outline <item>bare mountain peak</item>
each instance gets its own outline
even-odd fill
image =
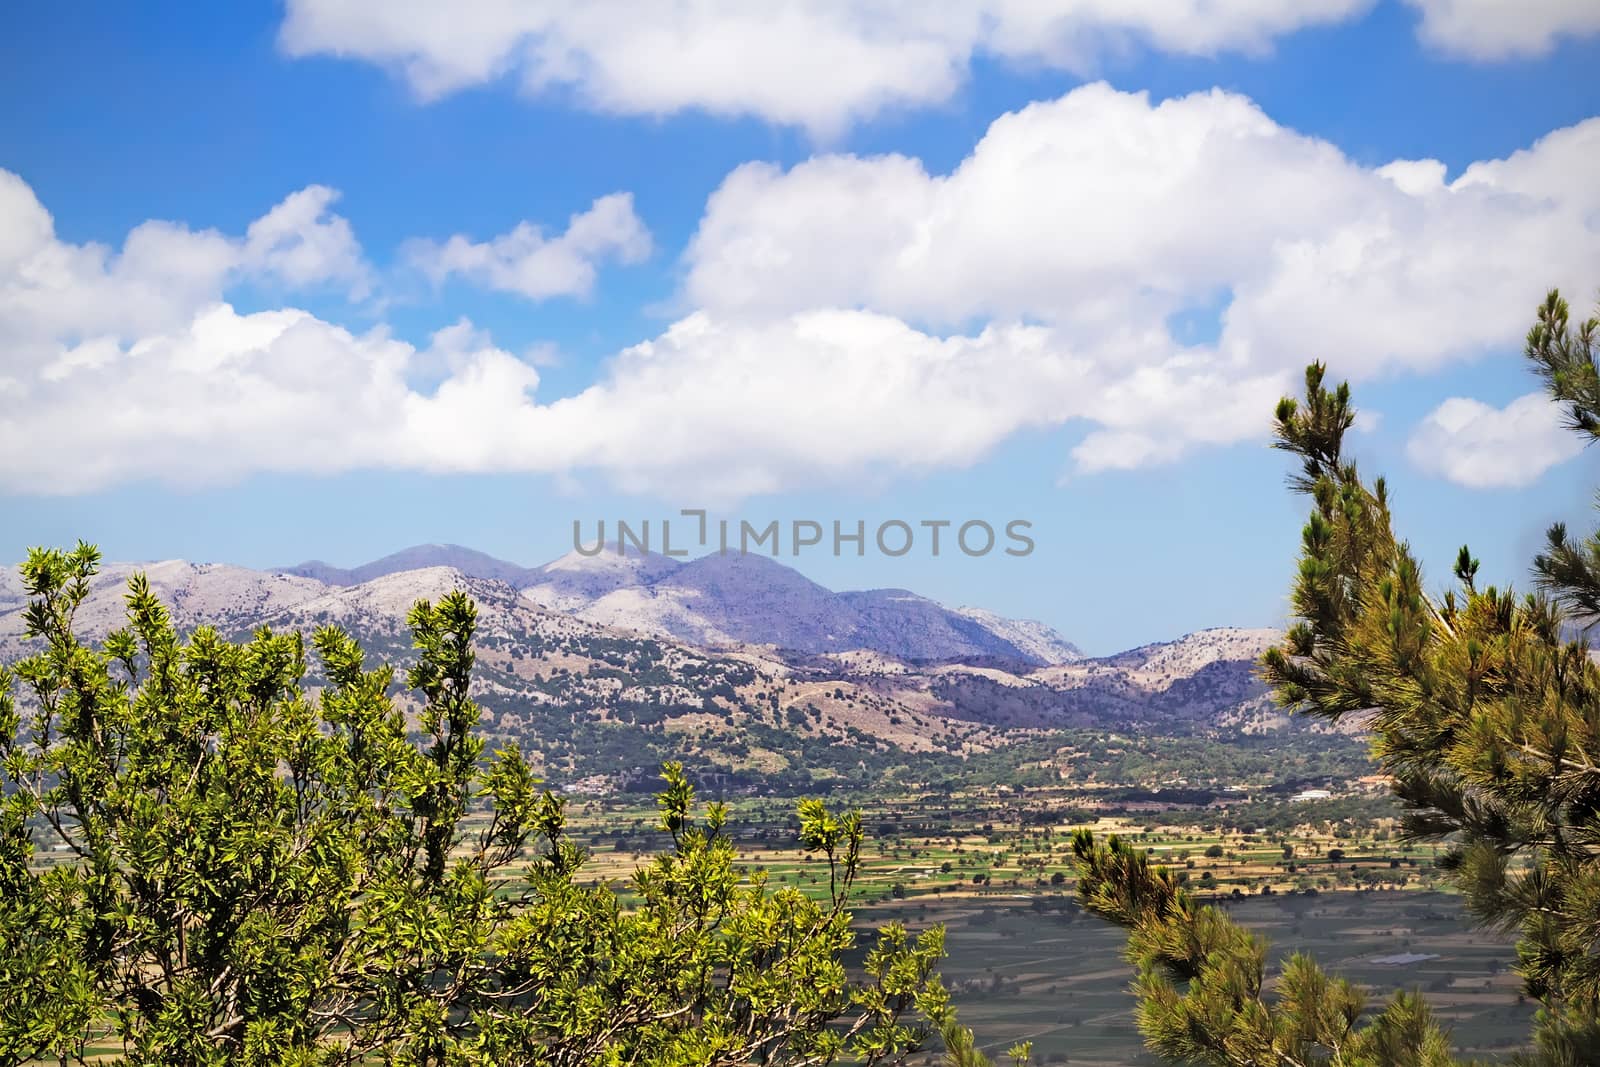
[[[1077,657],[1076,650],[1047,627],[1018,623],[1012,633],[1001,632],[1000,616],[976,617],[951,610],[915,592],[899,588],[834,592],[767,554],[713,552],[682,562],[631,548],[620,553],[613,544],[595,555],[572,553],[537,570],[538,577],[523,593],[536,604],[600,624],[707,646],[764,645],[811,654],[863,649],[909,661],[930,662],[983,659],[1038,666]]]
[[[1282,639],[1282,631],[1269,628],[1212,627],[1192,632],[1170,641],[1146,645],[1106,658],[1107,662],[1129,665],[1142,665],[1146,670],[1167,669],[1190,672],[1212,662],[1225,661],[1255,661],[1271,646]]]
[[[700,587],[712,585],[746,587],[752,590],[786,588],[814,590],[823,595],[832,595],[829,590],[795,570],[765,555],[732,552],[719,554],[714,552],[685,562],[672,577],[672,583]]]
[[[532,573],[529,569],[497,558],[477,550],[458,545],[433,543],[408,547],[377,560],[352,568],[338,568],[317,559],[291,567],[280,568],[281,572],[315,579],[329,585],[344,586],[354,585],[396,573],[434,567],[449,567],[469,577],[499,580],[518,587],[528,584]]]
[[[629,545],[619,546],[613,542],[603,546],[597,551],[580,551],[575,549],[535,570],[540,573],[590,573],[629,572],[639,574],[651,574],[666,573],[682,565],[682,560],[651,551],[641,551]]]
[[[539,606],[598,621],[592,613],[584,614],[608,595],[625,590],[637,591],[646,600],[653,584],[674,573],[681,565],[679,561],[656,553],[621,549],[612,543],[593,553],[573,551],[530,572],[528,580],[522,583],[525,597]],[[633,626],[625,611],[617,624],[632,629],[648,630],[648,627]]]
[[[956,609],[958,613],[972,619],[1038,660],[1049,665],[1074,662],[1085,658],[1083,652],[1052,627],[1040,621],[1028,619],[1009,619],[989,610],[966,606]]]

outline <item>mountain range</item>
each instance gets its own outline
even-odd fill
[[[404,615],[416,600],[464,587],[479,605],[477,696],[491,734],[520,742],[551,779],[575,788],[621,788],[670,758],[747,783],[811,788],[831,776],[860,776],[897,761],[962,760],[1064,729],[1257,730],[1282,725],[1252,667],[1277,631],[1217,628],[1105,657],[1086,657],[1050,627],[970,608],[952,609],[905,590],[833,592],[768,558],[729,555],[681,561],[660,556],[572,555],[529,569],[458,546],[420,546],[347,571],[317,561],[268,571],[180,561],[105,565],[78,614],[79,627],[90,636],[102,635],[121,622],[123,586],[131,572],[142,571],[183,630],[206,622],[237,638],[262,625],[305,632],[336,623],[359,638],[374,658],[403,663],[411,653]],[[0,576],[0,657],[10,660],[27,651],[22,641],[24,592],[14,568]]]
[[[820,653],[864,649],[915,662],[989,659],[1038,666],[1065,663],[1084,658],[1079,650],[1042,622],[1010,620],[981,609],[948,607],[904,589],[834,592],[768,557],[751,554],[712,554],[688,561],[609,546],[592,556],[573,552],[541,567],[525,568],[458,545],[426,545],[409,548],[357,568],[341,570],[316,560],[285,568],[281,572],[337,586],[353,586],[387,575],[429,567],[448,567],[470,577],[507,583],[536,605],[608,627],[713,648],[762,645],[795,652]]]

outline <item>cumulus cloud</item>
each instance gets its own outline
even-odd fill
[[[1407,443],[1408,457],[1421,469],[1467,487],[1478,489],[1516,488],[1532,484],[1549,469],[1581,453],[1583,445],[1578,436],[1563,426],[1561,408],[1544,393],[1532,393],[1519,398],[1499,409],[1474,399],[1455,397],[1446,400],[1420,422]]]
[[[1423,40],[1447,53],[1480,60],[1533,56],[1548,52],[1562,37],[1579,38],[1600,32],[1600,6],[1589,0],[1520,0],[1515,4],[1499,0],[1406,0],[1422,14],[1419,32]]]
[[[647,258],[653,245],[647,228],[634,212],[632,194],[616,193],[596,199],[588,210],[572,216],[565,232],[548,237],[539,226],[523,221],[510,231],[487,242],[477,243],[458,233],[443,243],[419,239],[408,243],[405,254],[409,261],[438,285],[454,274],[488,287],[538,300],[560,295],[587,296],[593,288],[599,263],[609,260],[633,265]]]
[[[693,313],[656,338],[620,352],[597,382],[573,396],[542,399],[539,372],[463,322],[440,331],[420,350],[377,329],[359,335],[295,309],[244,314],[217,303],[178,327],[127,344],[101,337],[64,347],[21,388],[21,399],[0,422],[0,453],[11,457],[0,477],[11,490],[67,494],[153,476],[182,485],[225,483],[258,471],[315,472],[386,468],[438,471],[599,472],[625,489],[688,492],[724,499],[800,485],[837,484],[970,465],[1018,429],[1089,417],[1110,426],[1148,426],[1152,414],[1189,437],[1223,433],[1230,418],[1259,415],[1283,382],[1247,386],[1198,376],[1180,361],[1145,369],[1136,381],[1117,386],[1107,369],[1074,354],[1063,337],[1043,326],[992,326],[972,335],[933,336],[889,316],[861,311],[811,311],[753,324]],[[1115,449],[1101,448],[1092,464],[1123,467]],[[416,384],[423,368],[443,368],[434,386]]]
[[[599,0],[581,5],[482,0],[440,6],[423,0],[289,0],[279,42],[290,55],[337,55],[394,68],[424,100],[500,79],[514,80],[528,94],[568,92],[588,107],[608,113],[659,115],[690,109],[796,125],[825,137],[887,109],[932,106],[948,99],[963,85],[974,59],[989,58],[1085,73],[1137,47],[1186,56],[1264,52],[1275,39],[1305,28],[1363,16],[1374,0],[953,0],[931,4],[912,0],[838,1],[752,5],[735,0]],[[1449,55],[1481,60],[1541,54],[1560,38],[1600,33],[1600,8],[1590,0],[1405,0],[1420,12],[1421,39]]]
[[[734,171],[714,193],[686,256],[686,294],[692,303],[727,317],[781,315],[816,306],[863,306],[938,330],[978,321],[1029,321],[1047,325],[1060,344],[1108,371],[1101,411],[1137,414],[1091,415],[1103,425],[1072,453],[1078,470],[1118,469],[1173,459],[1195,445],[1241,440],[1260,433],[1263,383],[1284,383],[1311,358],[1327,360],[1336,374],[1358,379],[1396,370],[1424,371],[1519,340],[1543,291],[1554,282],[1580,293],[1600,283],[1600,193],[1586,161],[1600,157],[1600,119],[1556,131],[1507,159],[1476,162],[1450,181],[1443,163],[1424,159],[1364,167],[1328,144],[1277,125],[1246,98],[1216,90],[1161,102],[1094,84],[1000,118],[952,172],[936,175],[906,156],[821,155],[788,169],[753,163]],[[1184,347],[1161,325],[1181,313],[1214,306],[1221,294],[1225,303],[1216,343]],[[1141,391],[1145,367],[1169,368],[1182,360],[1191,392]],[[1213,408],[1205,425],[1178,415],[1199,396],[1249,397]],[[1128,345],[1129,323],[1148,324],[1139,344]]]
[[[625,488],[690,491],[725,498],[804,484],[830,484],[969,465],[1017,430],[1085,417],[1135,436],[1158,422],[1183,440],[1225,436],[1230,418],[1263,411],[1276,381],[1252,393],[1168,352],[1158,330],[1127,330],[1103,343],[1141,368],[1134,376],[1078,351],[1071,337],[1052,327],[1009,322],[944,337],[866,309],[811,309],[764,318],[693,312],[656,338],[619,352],[596,382],[572,396],[541,397],[539,371],[463,321],[443,329],[420,349],[378,328],[358,333],[294,308],[243,314],[217,296],[242,261],[271,268],[301,246],[285,218],[318,219],[319,213],[268,213],[272,222],[237,239],[160,223],[138,227],[119,253],[61,242],[26,184],[9,176],[4,184],[8,242],[0,287],[5,415],[0,420],[0,484],[12,491],[71,494],[150,477],[181,485],[226,483],[262,471],[321,473],[378,468],[442,471],[598,472]],[[1115,450],[1101,448],[1093,463],[1116,467]]]
[[[329,210],[340,194],[327,186],[313,185],[294,193],[249,225],[240,251],[242,262],[256,271],[273,276],[290,287],[299,288],[329,282],[348,284],[351,297],[361,299],[369,293],[370,272],[349,222]]]
[[[696,305],[731,313],[773,314],[807,306],[860,305],[937,326],[993,317],[1021,317],[1054,323],[1086,342],[1129,321],[1155,322],[1230,294],[1214,356],[1228,367],[1276,368],[1326,357],[1340,373],[1358,376],[1394,366],[1421,368],[1519,337],[1542,290],[1555,280],[1579,292],[1599,282],[1600,236],[1593,224],[1600,198],[1585,161],[1600,156],[1600,119],[1557,132],[1508,159],[1476,164],[1448,183],[1442,163],[1408,160],[1373,169],[1353,162],[1332,145],[1283,128],[1242,97],[1216,90],[1154,104],[1145,96],[1092,85],[1000,118],[953,172],[935,176],[907,157],[819,156],[785,171],[764,163],[739,167],[713,195],[687,255],[687,295]]]
[[[1105,56],[1140,47],[1187,55],[1264,51],[1278,37],[1311,25],[1340,21],[1365,11],[1373,0],[1011,0],[893,0],[752,4],[734,0],[598,0],[580,5],[489,0],[443,5],[420,0],[290,0],[279,37],[290,55],[330,54],[383,64],[400,72],[423,99],[503,78],[515,79],[528,94],[569,91],[590,108],[612,113],[660,115],[693,108],[721,115],[748,115],[829,135],[885,109],[931,105],[947,99],[963,84],[973,58],[985,56],[1081,72],[1092,69]]]
[[[0,179],[0,454],[10,457],[0,478],[8,488],[70,493],[157,474],[178,482],[235,480],[256,471],[418,470],[594,473],[626,489],[726,497],[801,487],[877,480],[977,463],[1012,434],[1081,420],[1088,433],[1066,459],[1071,472],[1113,471],[1175,460],[1191,449],[1261,439],[1273,404],[1314,357],[1349,377],[1424,370],[1517,341],[1547,284],[1590,293],[1600,281],[1600,191],[1587,179],[1600,148],[1600,119],[1553,132],[1526,150],[1450,174],[1433,160],[1361,166],[1330,145],[1279,126],[1246,99],[1217,91],[1165,102],[1094,85],[1000,118],[954,171],[935,175],[914,158],[823,155],[787,170],[753,164],[732,172],[711,198],[684,260],[684,316],[656,337],[618,353],[584,390],[548,396],[534,361],[507,352],[463,320],[416,346],[379,329],[357,333],[292,308],[244,315],[222,301],[227,278],[248,269],[300,280],[347,273],[303,266],[300,252],[334,245],[326,203],[312,198],[241,238],[150,222],[130,233],[120,252],[56,240],[47,214],[20,179]],[[435,271],[533,295],[587,283],[574,262],[641,254],[647,238],[625,199],[603,198],[556,236],[520,229],[481,244],[462,238],[428,246]],[[1457,455],[1511,416],[1456,408],[1433,429]],[[1215,342],[1182,344],[1167,323],[1224,304]],[[350,260],[308,251],[304,263]]]
[[[7,358],[15,367],[39,360],[39,353],[60,343],[100,337],[128,340],[185,324],[197,307],[216,301],[227,286],[247,281],[298,289],[325,285],[341,288],[358,297],[366,293],[370,270],[346,220],[329,212],[337,193],[316,185],[293,194],[250,225],[244,237],[231,237],[214,230],[194,231],[178,222],[147,221],[128,233],[120,252],[100,243],[73,244],[56,239],[53,220],[27,183],[11,172],[0,170],[0,301],[0,337],[8,346]]]
[[[1276,242],[1364,214],[1368,197],[1398,198],[1397,191],[1364,175],[1333,147],[1277,126],[1246,99],[1216,90],[1154,105],[1146,97],[1096,84],[998,118],[964,161],[947,175],[929,175],[919,161],[902,157],[817,156],[787,171],[760,162],[736,169],[713,194],[688,254],[687,294],[700,305],[772,311],[807,305],[857,302],[917,319],[950,324],[976,316],[1044,315],[1085,325],[1122,322],[1133,293],[1154,316],[1203,299],[1250,273]]]
[[[290,195],[234,236],[166,221],[148,221],[129,231],[120,248],[59,240],[50,214],[21,177],[0,169],[0,454],[7,457],[0,485],[27,492],[75,492],[104,487],[119,480],[154,476],[181,483],[231,481],[258,470],[324,471],[373,466],[466,470],[483,464],[494,413],[535,386],[538,372],[463,323],[442,330],[420,351],[378,329],[360,335],[291,307],[241,315],[225,299],[240,284],[287,292],[331,286],[358,300],[370,294],[374,275],[347,220],[331,211],[339,193],[315,184]],[[613,196],[574,218],[565,233],[544,242],[530,226],[486,246],[447,245],[446,267],[529,292],[584,292],[592,283],[595,257],[639,256],[649,245],[626,196]]]

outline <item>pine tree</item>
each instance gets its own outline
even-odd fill
[[[1438,597],[1429,596],[1412,550],[1394,534],[1384,480],[1366,482],[1342,449],[1355,415],[1347,385],[1327,388],[1322,364],[1307,369],[1304,401],[1282,400],[1276,412],[1276,445],[1299,460],[1290,485],[1313,501],[1291,599],[1297,622],[1263,660],[1263,673],[1282,704],[1329,721],[1355,720],[1371,733],[1375,758],[1394,781],[1408,838],[1446,842],[1442,859],[1478,923],[1519,934],[1517,972],[1541,1008],[1524,1063],[1563,1067],[1600,1064],[1600,670],[1575,631],[1600,619],[1600,534],[1575,544],[1558,524],[1534,565],[1536,592],[1525,596],[1477,582],[1478,562],[1464,546],[1454,568],[1455,586]],[[1201,906],[1166,872],[1114,837],[1103,843],[1082,832],[1075,839],[1082,902],[1090,911],[1130,929],[1128,957],[1137,969],[1138,1024],[1150,1048],[1173,1062],[1222,1065],[1451,1065],[1447,1039],[1417,995],[1398,994],[1377,1014],[1365,1018],[1357,989],[1296,955],[1268,982],[1264,942],[1213,907]],[[1595,360],[1596,318],[1573,327],[1566,303],[1552,291],[1527,338],[1526,355],[1577,433],[1600,439],[1600,369]]]

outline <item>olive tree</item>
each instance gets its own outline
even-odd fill
[[[799,806],[801,844],[827,861],[831,891],[823,900],[738,875],[722,805],[699,806],[680,766],[665,767],[659,822],[673,844],[618,887],[586,875],[586,853],[569,836],[562,798],[543,788],[515,744],[489,751],[471,690],[475,607],[462,592],[415,604],[408,616],[418,659],[405,673],[410,712],[396,698],[396,670],[368,663],[358,642],[332,626],[311,636],[263,629],[238,642],[205,625],[182,637],[142,575],[128,582],[126,624],[95,643],[74,625],[100,561],[95,548],[32,551],[24,565],[26,634],[37,650],[0,674],[0,1063],[122,1059],[132,1064],[663,1065],[879,1063],[900,1060],[951,1018],[938,974],[943,931],[912,937],[898,925],[883,928],[855,974],[843,962],[855,939],[848,906],[864,839],[859,818],[808,800]]]

